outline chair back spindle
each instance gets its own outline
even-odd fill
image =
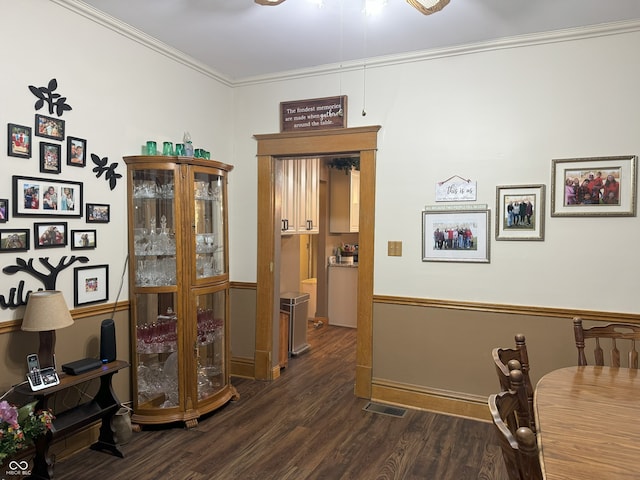
[[[586,352],[586,340],[593,339],[595,343],[593,352],[594,364],[598,366],[605,366],[605,354],[603,346],[607,347],[609,344],[611,349],[609,355],[611,367],[621,367],[621,354],[620,347],[629,348],[627,358],[629,368],[638,369],[638,353],[636,349],[636,340],[640,340],[640,325],[619,323],[612,323],[602,326],[597,326],[589,328],[584,328],[580,316],[573,319],[575,341],[578,352],[578,366],[588,365]]]
[[[528,405],[528,412],[522,411],[519,413],[521,420],[527,420],[529,428],[536,432],[533,402],[534,389],[529,374],[530,368],[525,336],[522,334],[515,334],[515,348],[493,348],[492,355],[499,380],[500,390],[505,391],[510,390],[510,371],[516,369],[521,371]]]
[[[520,422],[519,412],[528,409],[528,402],[524,385],[523,374],[521,370],[511,370],[509,375],[510,381],[510,389],[490,396],[488,402],[492,418],[499,440],[508,474],[510,480],[541,480],[542,476],[535,433],[527,425]]]

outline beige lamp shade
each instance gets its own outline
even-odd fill
[[[66,327],[73,324],[73,320],[65,301],[62,292],[51,290],[33,292],[29,295],[22,323],[22,330],[36,332],[54,330]]]

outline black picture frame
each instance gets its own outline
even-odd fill
[[[109,265],[103,265],[79,267],[74,268],[74,307],[104,302],[108,300],[109,284]]]
[[[5,252],[28,251],[30,243],[30,231],[27,229],[0,229],[0,252]]]
[[[81,167],[86,167],[87,141],[84,139],[76,137],[68,136],[67,139],[67,159],[66,163],[70,166]]]
[[[109,223],[110,219],[110,204],[104,204],[86,203],[86,223]]]
[[[38,249],[45,248],[60,248],[66,246],[68,242],[68,230],[66,222],[36,222],[34,225],[34,248]]]
[[[36,136],[61,141],[65,139],[65,121],[61,119],[37,114],[35,116],[35,129],[34,131]]]
[[[83,217],[83,183],[64,180],[32,177],[13,176],[13,217]],[[57,196],[56,209],[44,208],[43,193],[52,189]]]
[[[71,250],[80,250],[95,249],[97,245],[97,235],[96,230],[71,230]]]
[[[23,158],[31,158],[32,148],[31,150],[32,140],[32,131],[31,127],[10,123],[8,123],[8,132],[7,143],[8,147],[7,152],[8,156]]]
[[[9,217],[9,200],[7,199],[0,199],[0,223],[5,223],[8,221]]]
[[[40,142],[40,172],[43,173],[59,174],[61,171],[61,145],[47,142]]]

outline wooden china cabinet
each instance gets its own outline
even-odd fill
[[[229,298],[227,200],[227,176],[233,167],[216,161],[189,157],[161,156],[124,156],[127,165],[129,266],[133,389],[133,422],[140,424],[159,424],[183,421],[188,428],[196,425],[200,416],[218,408],[239,395],[230,382],[229,357]]]

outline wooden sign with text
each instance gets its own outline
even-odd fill
[[[331,97],[285,102],[280,103],[281,132],[290,132],[297,131],[326,129],[345,128],[347,123],[347,96],[338,96],[336,97]]]

